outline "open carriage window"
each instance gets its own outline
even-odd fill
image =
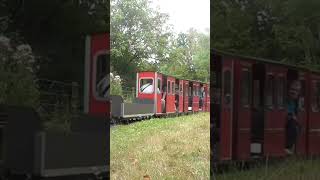
[[[241,89],[241,103],[243,106],[247,106],[250,105],[250,98],[251,100],[250,96],[251,92],[250,94],[251,88],[251,72],[247,70],[249,69],[244,69],[242,72]]]
[[[160,94],[161,92],[161,86],[162,88],[161,80],[162,79],[158,78],[158,80],[157,84],[158,82],[157,87],[157,94]]]
[[[172,82],[172,94],[175,94],[175,84],[176,83]]]
[[[230,105],[231,103],[231,74],[230,70],[226,70],[225,72],[224,70],[224,85],[223,89],[224,93],[223,91],[224,95],[224,102],[226,105]]]
[[[318,81],[314,80],[312,83],[312,92],[311,99],[312,105],[311,103],[312,111],[315,112],[319,112],[320,110],[320,81]]]
[[[266,105],[267,107],[272,108],[274,104],[274,85],[275,83],[274,84],[275,79],[274,81],[274,76],[271,74],[270,73],[267,77],[266,94]]]
[[[140,93],[148,94],[152,94],[154,92],[153,83],[153,79],[145,78],[147,79],[140,79],[140,85],[139,90],[140,88]]]
[[[260,81],[258,80],[254,80],[253,83],[253,107],[255,108],[259,108],[261,104],[260,93]]]
[[[194,89],[194,96],[198,96],[198,88],[195,84]]]
[[[303,78],[301,81],[300,79],[301,87],[299,99],[298,106],[299,104],[299,109],[302,111],[306,110],[305,109],[305,97],[306,93],[305,95],[306,87],[306,82]]]
[[[167,81],[168,87],[167,94],[171,94],[171,84],[169,80],[168,83]]]
[[[277,103],[278,107],[283,108],[285,104],[285,88],[286,90],[285,80],[284,76],[280,76],[279,78],[278,76],[277,85]]]
[[[110,86],[110,80],[109,63],[108,65],[109,59],[109,54],[100,54],[102,55],[98,55],[96,61],[96,82],[96,94],[98,98],[104,98],[108,97]]]

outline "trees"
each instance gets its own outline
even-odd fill
[[[193,29],[186,33],[175,34],[172,30],[171,26],[167,25],[168,15],[161,13],[150,7],[150,3],[146,0],[138,0],[134,1],[126,0],[111,0],[111,72],[120,76],[123,80],[123,85],[130,87],[135,86],[135,73],[138,71],[159,71],[163,73],[189,79],[196,79],[205,81],[209,81],[209,35],[200,33]]]
[[[165,24],[168,18],[168,16],[155,10],[150,7],[150,3],[146,0],[137,0],[133,1],[127,0],[111,0],[111,65],[112,69],[115,73],[120,75],[129,86],[133,86],[135,77],[133,75],[137,71],[148,68],[153,69],[157,68],[158,63],[168,58],[168,51],[167,47],[169,44],[169,37],[171,36],[169,27]]]
[[[247,55],[269,58],[287,62],[293,64],[319,68],[319,42],[319,20],[320,18],[318,10],[320,7],[320,3],[315,0],[309,0],[305,1],[299,0],[295,0],[291,1],[287,0],[276,1],[258,0],[253,1],[239,0],[229,1],[215,0],[212,7],[213,12],[211,24],[212,28],[211,36],[212,47]]]
[[[209,73],[210,69],[210,47],[209,34],[206,34],[198,32],[194,29],[190,29],[187,33],[179,33],[171,45],[171,51],[169,55],[169,60],[161,63],[160,66],[160,71],[166,74],[174,75],[174,76],[182,78],[198,80],[208,82],[210,77]]]

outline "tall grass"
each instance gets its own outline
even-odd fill
[[[216,180],[320,180],[320,159],[308,159],[293,157],[282,160],[279,160],[279,162],[273,163],[270,165],[265,164],[255,168],[248,170],[241,171],[239,170],[235,170],[220,174],[216,174],[215,177]]]
[[[110,154],[111,160],[110,165],[111,179],[141,179],[148,176],[152,179],[209,179],[210,151],[210,117],[209,113],[198,113],[200,114],[171,118],[150,120],[127,125],[122,125],[111,128],[111,150]]]

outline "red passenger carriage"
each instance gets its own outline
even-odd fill
[[[283,64],[268,60],[250,57],[240,56],[229,53],[214,50],[212,56],[212,72],[211,78],[213,79],[212,90],[215,95],[212,106],[213,110],[213,118],[216,136],[214,145],[215,153],[213,156],[220,161],[227,160],[248,160],[257,155],[261,157],[280,157],[285,156],[286,130],[287,115],[286,100],[288,90],[288,86],[292,81],[297,80],[301,82],[302,90],[299,99],[298,121],[301,126],[301,132],[298,138],[296,146],[296,153],[302,155],[320,155],[320,114],[319,110],[320,88],[320,73],[311,71],[307,69]]]
[[[208,84],[194,81],[185,80],[166,75],[156,72],[138,72],[137,75],[137,88],[136,97],[139,101],[148,99],[152,102],[153,108],[153,113],[158,116],[172,114],[178,114],[192,112],[199,112],[200,92],[205,92],[203,93],[207,95],[202,99],[202,103],[204,107],[208,107],[210,102],[208,99],[209,95],[208,90]],[[202,108],[201,111],[208,111],[210,108]],[[200,84],[207,88],[203,88],[203,91],[200,90]]]

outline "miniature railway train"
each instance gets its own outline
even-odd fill
[[[63,178],[70,179],[107,179],[109,175],[108,171],[109,159],[108,161],[109,147],[108,143],[109,135],[109,119],[110,111],[108,97],[97,94],[95,84],[101,76],[109,74],[109,34],[104,33],[102,34],[94,34],[86,36],[85,45],[85,55],[83,63],[85,68],[83,81],[84,83],[84,93],[83,97],[76,97],[83,100],[83,112],[78,112],[74,114],[70,120],[70,129],[68,132],[52,131],[47,131],[43,126],[42,120],[38,113],[35,109],[28,107],[12,106],[0,103],[0,179],[11,179],[16,176],[19,179],[36,179],[55,178],[59,179]]]
[[[111,113],[112,119],[116,121],[121,120],[135,120],[149,118],[154,116],[158,117],[172,115],[187,114],[191,112],[206,112],[210,111],[210,94],[209,92],[210,88],[208,84],[196,81],[181,79],[155,72],[138,72],[136,76],[136,97],[132,103],[125,103],[121,96],[110,96],[111,106]]]
[[[301,91],[299,97],[298,115],[297,119],[301,129],[295,147],[295,154],[303,156],[316,156],[320,155],[320,73],[302,67],[292,66],[269,60],[251,57],[237,55],[213,49],[211,52],[211,95],[212,99],[211,103],[211,122],[213,125],[211,132],[214,141],[211,145],[213,159],[216,164],[224,164],[230,162],[242,162],[252,160],[258,158],[274,158],[285,157],[287,110],[286,100],[290,83],[294,81],[300,81],[301,85]]]

